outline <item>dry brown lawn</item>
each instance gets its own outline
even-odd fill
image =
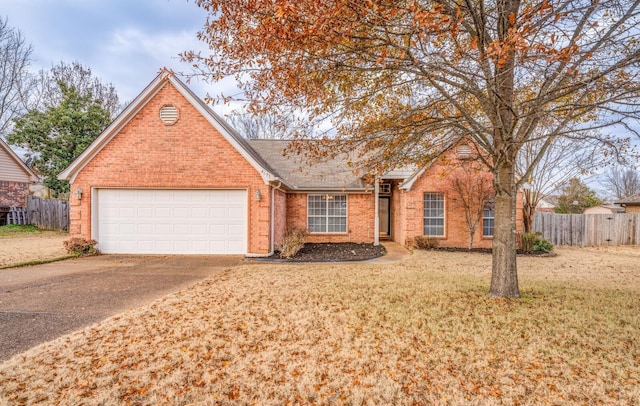
[[[151,305],[108,320],[19,355],[0,366],[0,404],[237,404],[615,404],[640,404],[640,246],[596,249],[559,249],[557,258],[519,258],[522,301],[487,299],[491,259],[490,255],[422,251],[397,264],[354,263],[338,264],[248,264],[222,272],[175,295],[168,296]]]
[[[38,230],[34,232],[15,234],[7,233],[7,235],[0,234],[0,267],[8,266],[31,261],[42,261],[62,257],[68,255],[63,245],[64,241],[69,238],[68,233],[64,233],[52,231],[42,231]]]

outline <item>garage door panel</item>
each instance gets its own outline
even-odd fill
[[[206,237],[208,233],[207,234],[208,227],[204,225],[200,224],[194,224],[196,225],[192,225],[191,232],[194,236],[201,236]]]
[[[182,238],[189,238],[187,237],[185,236],[189,234],[191,233],[191,227],[187,224],[176,224],[174,225],[173,234],[176,235],[186,235]]]
[[[244,213],[240,208],[235,208],[231,207],[233,208],[229,208],[227,213],[229,218],[241,219],[245,217],[246,215],[245,211]]]
[[[94,229],[98,240],[98,248],[106,253],[191,254],[246,254],[247,207],[247,192],[243,190],[142,190],[120,189],[98,189],[97,194],[97,225]]]

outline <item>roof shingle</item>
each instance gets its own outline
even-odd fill
[[[279,177],[287,182],[293,189],[308,190],[351,190],[356,189],[361,190],[369,187],[355,171],[348,165],[349,159],[347,154],[341,154],[333,159],[320,162],[308,163],[303,156],[289,154],[285,155],[284,151],[291,141],[285,140],[273,140],[254,139],[246,141],[250,146],[276,173]]]

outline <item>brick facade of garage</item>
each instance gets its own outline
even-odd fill
[[[168,82],[118,133],[107,145],[80,170],[71,186],[70,213],[71,218],[70,233],[90,238],[92,222],[91,205],[91,188],[204,189],[248,189],[248,237],[247,248],[249,253],[265,254],[270,252],[270,190],[256,170],[240,154],[194,107],[188,100]],[[171,125],[165,125],[159,118],[160,109],[166,105],[174,105],[179,111],[179,120]],[[74,192],[79,188],[83,191],[82,198],[78,201]],[[261,190],[261,201],[256,201],[254,197],[256,190]]]

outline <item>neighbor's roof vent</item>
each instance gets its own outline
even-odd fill
[[[160,118],[165,125],[171,125],[178,121],[179,115],[178,110],[175,106],[171,105],[164,105],[160,110]]]

